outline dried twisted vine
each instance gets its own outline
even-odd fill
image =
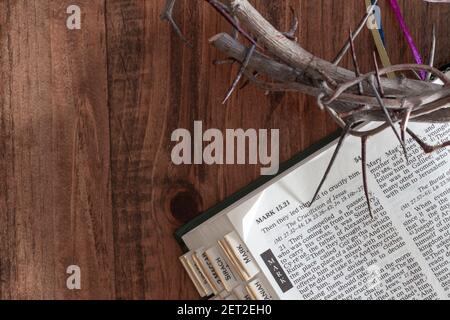
[[[375,71],[361,75],[355,51],[354,41],[372,13],[374,4],[363,17],[354,32],[350,31],[349,38],[332,62],[326,61],[308,52],[297,43],[295,35],[298,27],[298,22],[294,15],[292,26],[288,32],[282,32],[273,27],[247,0],[205,0],[233,26],[233,36],[222,33],[211,38],[210,43],[233,61],[241,62],[241,67],[236,78],[227,93],[224,102],[231,96],[243,76],[247,77],[247,81],[267,91],[294,91],[315,96],[319,107],[327,111],[333,119],[343,130],[334,153],[310,204],[314,202],[332,167],[345,139],[349,134],[361,138],[361,153],[364,192],[368,204],[369,214],[372,215],[367,177],[366,147],[368,138],[390,127],[402,146],[406,157],[405,137],[407,132],[427,153],[449,146],[450,142],[445,142],[436,146],[428,145],[407,127],[410,121],[439,123],[450,122],[450,79],[433,66],[436,42],[434,30],[429,65],[401,64],[379,70],[375,54],[374,59]],[[413,80],[404,77],[392,80],[382,76],[392,73],[403,71],[421,72],[426,71],[428,75],[426,81]],[[168,0],[165,9],[161,17],[170,22],[177,34],[187,43],[172,15],[176,0]],[[354,71],[337,66],[348,51],[351,49]],[[366,131],[359,131],[353,128],[357,124],[367,123],[371,121],[383,121],[379,127]],[[428,81],[432,74],[442,81],[443,85],[434,84]],[[238,40],[239,33],[251,44],[248,48]],[[271,81],[260,80],[257,75],[266,75]]]

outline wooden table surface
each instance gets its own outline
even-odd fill
[[[165,0],[0,0],[0,298],[5,299],[160,299],[197,298],[197,294],[178,261],[181,251],[172,235],[176,228],[258,177],[260,167],[252,165],[220,166],[176,166],[171,163],[171,132],[178,128],[192,129],[194,120],[202,120],[205,128],[280,128],[280,159],[284,161],[334,130],[336,126],[315,104],[313,99],[296,93],[267,95],[250,86],[234,94],[226,107],[219,104],[237,71],[237,66],[213,66],[211,60],[223,57],[208,44],[208,38],[230,28],[204,1],[180,0],[175,16],[187,37],[193,41],[193,48],[185,47],[165,23],[158,20]],[[290,5],[295,8],[300,21],[299,40],[304,48],[326,59],[332,59],[362,16],[364,9],[364,0],[315,0],[255,1],[257,8],[278,28],[288,30],[290,23]],[[438,38],[436,65],[450,62],[450,4],[426,4],[419,0],[402,0],[400,5],[417,44],[426,58],[431,44],[432,23],[436,23]],[[414,61],[386,0],[381,1],[388,50],[393,63]],[[371,55],[374,45],[367,29],[355,43],[363,72],[372,69]],[[82,12],[82,30],[66,29],[67,6],[78,4]],[[73,264],[81,267],[81,290],[66,289],[66,267]],[[347,56],[343,64],[348,67],[351,61]]]

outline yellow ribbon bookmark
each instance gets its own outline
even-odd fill
[[[383,67],[387,67],[391,66],[391,62],[386,49],[381,38],[381,36],[378,29],[376,28],[375,28],[370,29],[370,30],[373,36],[374,40],[380,59],[382,63]],[[396,77],[395,73],[389,73],[388,72],[387,77],[391,79],[395,79]],[[371,0],[365,0],[367,8],[368,8],[372,5]]]

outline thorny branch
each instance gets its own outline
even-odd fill
[[[450,146],[450,141],[434,146],[428,145],[407,126],[411,121],[441,123],[450,122],[450,79],[433,66],[436,44],[436,31],[433,27],[432,44],[428,65],[402,64],[379,69],[376,56],[373,56],[375,71],[365,74],[361,74],[356,54],[354,41],[372,14],[377,1],[365,13],[354,32],[350,32],[348,40],[332,62],[326,61],[305,50],[297,41],[295,35],[299,25],[295,13],[291,7],[294,18],[291,28],[288,32],[280,32],[271,24],[246,0],[204,0],[233,26],[233,36],[222,33],[211,38],[209,42],[228,57],[223,61],[240,62],[241,66],[239,71],[224,99],[224,104],[237,88],[239,82],[244,75],[248,79],[244,84],[251,83],[266,91],[294,91],[315,96],[319,107],[327,112],[343,130],[333,155],[310,204],[315,201],[329,174],[347,136],[355,136],[361,139],[361,154],[363,185],[370,216],[373,214],[370,202],[370,196],[367,179],[367,139],[390,127],[402,146],[406,156],[406,132],[428,153]],[[168,21],[174,30],[185,42],[189,44],[173,18],[173,11],[176,0],[166,0],[166,6],[160,18]],[[386,74],[400,71],[427,72],[427,77],[424,81],[403,77],[395,79],[387,79]],[[338,66],[350,48],[354,67],[353,71]],[[382,121],[380,125],[373,129],[363,131],[353,128],[358,124],[365,124],[372,121]],[[433,84],[429,81],[432,75],[440,79],[444,85]],[[238,33],[251,44],[249,48],[238,41]],[[266,75],[272,81],[260,80],[257,75]],[[396,124],[400,124],[400,132],[395,128]]]

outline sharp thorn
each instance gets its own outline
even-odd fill
[[[296,41],[297,39],[295,35],[298,29],[299,23],[298,19],[296,15],[295,9],[291,6],[290,5],[290,9],[293,17],[293,21],[290,29],[288,32],[284,32],[283,35],[284,35],[289,39],[293,41]]]
[[[160,16],[162,20],[168,21],[172,28],[174,30],[178,37],[180,37],[184,44],[191,48],[193,47],[192,43],[184,36],[181,30],[178,26],[173,17],[173,11],[176,1],[177,0],[167,0],[166,3],[164,10]]]
[[[311,206],[315,202],[318,195],[331,170],[334,163],[340,150],[347,135],[352,125],[348,124],[347,124],[342,133],[336,147],[331,159],[326,170],[312,199],[310,202],[309,206]]]
[[[368,189],[367,172],[367,156],[366,152],[367,142],[367,136],[363,136],[361,139],[362,168],[363,184],[364,191],[368,207],[370,217],[373,219],[373,215],[371,206],[369,188]]]
[[[259,48],[261,48],[253,38],[237,23],[236,22],[234,17],[230,15],[230,13],[226,10],[220,5],[219,5],[217,1],[213,0],[206,0],[213,8],[231,24],[235,29],[249,41],[254,45]]]
[[[438,145],[433,146],[426,143],[420,138],[411,130],[408,128],[407,127],[407,132],[420,146],[426,154],[428,154],[441,149],[448,147],[450,147],[450,141],[447,141]]]
[[[230,97],[236,88],[240,80],[244,74],[246,69],[247,68],[251,58],[257,46],[253,45],[248,49],[248,51],[239,71],[236,77],[221,104],[225,104],[226,102]]]
[[[354,66],[355,72],[356,77],[359,77],[361,74],[359,64],[357,59],[352,30],[350,28],[349,33],[349,39],[351,51],[351,54]],[[359,82],[358,85],[358,90],[360,95],[363,95],[363,86],[361,82]]]
[[[433,24],[432,35],[432,42],[429,59],[429,66],[432,67],[434,66],[435,57],[436,49],[436,26],[437,25]],[[430,72],[428,72],[426,78],[427,82],[431,80],[432,73]]]
[[[400,143],[404,149],[406,151],[406,147],[399,134],[395,127],[394,123],[389,112],[384,103],[382,98],[381,98],[380,94],[375,86],[374,81],[372,76],[369,80],[369,83],[373,90],[375,94],[376,98],[382,109],[385,115],[386,119],[386,120],[394,132],[395,135]]]
[[[369,7],[365,15],[364,15],[355,31],[352,35],[352,38],[355,39],[360,33],[362,31],[368,20],[373,13],[374,9],[376,6],[379,0],[375,0],[372,5],[373,6]],[[334,65],[339,65],[342,59],[350,48],[350,43],[348,40],[340,50],[333,62]]]

